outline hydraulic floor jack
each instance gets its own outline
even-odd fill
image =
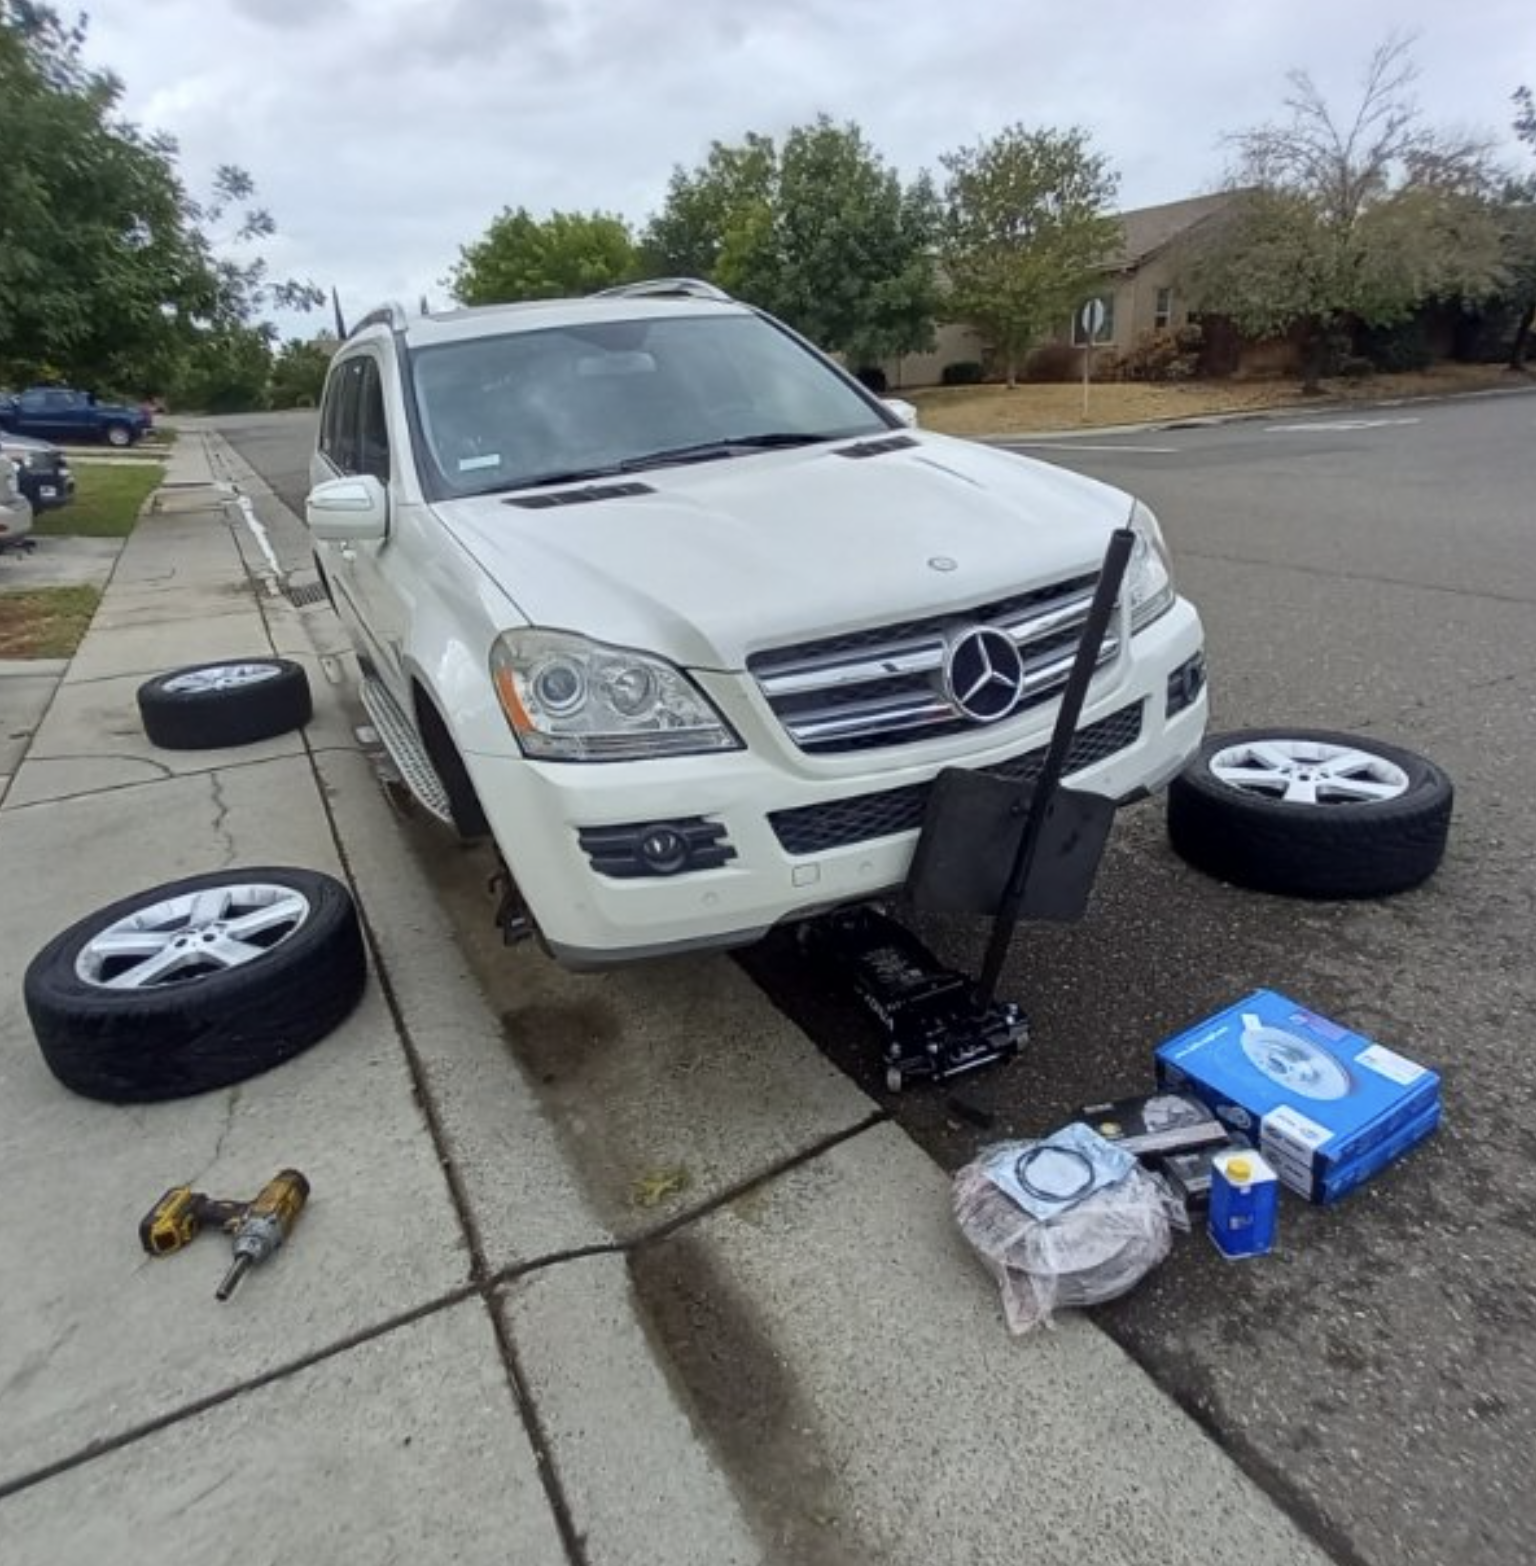
[[[1083,914],[1116,809],[1114,800],[1061,786],[1075,731],[1136,539],[1126,527],[1113,533],[1063,694],[1049,746],[1034,776],[1018,782],[960,769],[945,769],[934,782],[903,896],[912,907],[937,912],[991,915],[992,927],[980,975],[975,979],[941,962],[919,937],[878,906],[859,905],[806,921],[796,932],[801,952],[876,1019],[883,1031],[886,1086],[892,1093],[917,1080],[940,1082],[1014,1056],[1030,1034],[1027,1018],[1018,1004],[997,1000],[998,979],[1020,918],[1073,922]]]
[[[872,1014],[884,1031],[885,1086],[894,1093],[915,1080],[941,1081],[1010,1057],[1028,1040],[1028,1022],[1020,1007],[1008,1002],[983,1002],[975,980],[943,964],[917,936],[877,906],[860,905],[805,922],[796,932],[803,952],[822,970],[848,986],[856,1000]]]

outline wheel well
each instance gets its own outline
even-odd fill
[[[471,779],[444,720],[433,700],[419,681],[412,681],[412,692],[418,731],[448,795],[455,828],[461,837],[468,839],[484,837],[490,834],[489,824],[477,796]]]

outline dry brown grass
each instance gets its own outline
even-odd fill
[[[1077,429],[1127,424],[1176,422],[1192,418],[1297,406],[1324,408],[1355,402],[1431,396],[1531,383],[1497,365],[1442,365],[1423,372],[1324,382],[1323,396],[1304,397],[1296,380],[1213,381],[1176,384],[1108,383],[1091,385],[1085,418],[1081,384],[1024,384],[1012,389],[995,385],[931,389],[902,393],[918,407],[924,428],[955,435],[980,436]]]
[[[0,659],[58,658],[71,656],[88,628],[101,596],[97,590],[89,585],[0,592]]]

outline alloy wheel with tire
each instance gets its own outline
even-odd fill
[[[114,1102],[154,1101],[182,1097],[238,1083],[293,1057],[329,1034],[355,1008],[366,982],[366,955],[357,911],[347,888],[329,875],[297,868],[261,867],[216,872],[163,884],[102,908],[55,937],[29,964],[23,984],[25,1006],[47,1065],[64,1085],[86,1096]]]
[[[214,749],[249,744],[303,727],[313,716],[312,700],[307,676],[301,665],[284,658],[256,657],[183,667],[141,684],[136,698],[145,732],[154,743],[166,749]]]
[[[1443,859],[1453,807],[1453,786],[1444,772],[1425,757],[1371,737],[1317,730],[1276,728],[1209,735],[1192,765],[1169,786],[1168,827],[1172,847],[1190,864],[1224,880],[1257,890],[1318,898],[1354,898],[1384,895],[1415,887],[1433,873]]]
[[[132,429],[128,425],[121,423],[109,424],[106,430],[106,438],[108,443],[115,448],[126,448],[132,444],[134,438]]]

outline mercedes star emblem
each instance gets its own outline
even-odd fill
[[[1025,686],[1024,662],[1014,641],[1002,631],[986,627],[973,627],[957,635],[950,643],[943,671],[944,691],[957,710],[978,723],[991,723],[1006,717],[1014,710]]]

